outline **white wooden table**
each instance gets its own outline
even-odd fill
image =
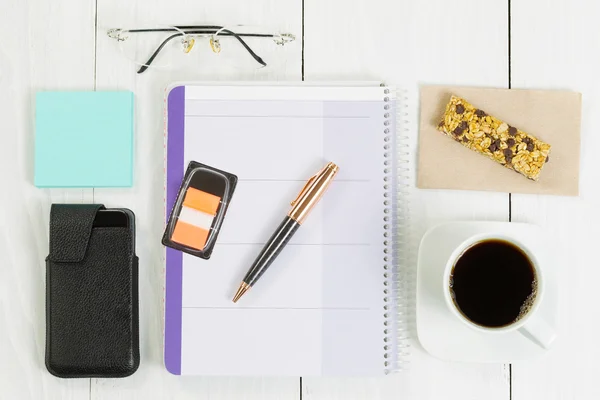
[[[595,150],[600,137],[592,120],[600,105],[599,2],[591,0],[435,0],[221,0],[212,2],[192,0],[0,0],[0,399],[394,399],[600,399],[600,346],[597,296],[600,274],[596,256],[600,231],[600,171]],[[541,359],[511,365],[450,363],[437,360],[425,353],[414,336],[409,369],[403,373],[377,379],[176,377],[167,373],[162,364],[162,314],[163,270],[161,259],[163,164],[163,90],[174,80],[381,80],[407,88],[413,95],[420,82],[522,88],[564,88],[583,92],[581,197],[572,198],[444,191],[415,191],[412,224],[415,241],[432,224],[460,219],[535,222],[551,234],[559,246],[561,339],[551,353]],[[138,232],[137,253],[140,257],[141,367],[133,377],[121,380],[103,379],[60,380],[49,375],[44,366],[44,259],[48,251],[48,215],[51,202],[85,202],[128,207],[136,211]],[[39,90],[95,90],[133,90],[136,96],[135,183],[133,189],[40,190],[33,187],[34,93]],[[155,73],[136,75],[132,66],[123,60],[105,35],[106,28],[206,22],[277,26],[298,34],[303,44],[281,69],[228,73],[214,69],[183,74]],[[407,109],[413,136],[416,132],[417,106]]]

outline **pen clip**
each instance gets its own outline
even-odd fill
[[[291,202],[291,206],[295,206],[300,199],[306,192],[310,186],[318,177],[322,172],[322,170],[318,172],[308,180],[298,195],[296,199]]]

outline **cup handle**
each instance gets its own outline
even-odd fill
[[[546,323],[543,319],[538,316],[531,316],[525,325],[520,328],[519,332],[529,339],[545,349],[549,349],[557,336],[556,331]]]

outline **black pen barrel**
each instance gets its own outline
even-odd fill
[[[261,251],[244,278],[242,281],[251,286],[258,280],[269,267],[283,249],[300,226],[299,222],[287,216],[282,222]]]

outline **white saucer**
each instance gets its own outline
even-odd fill
[[[420,245],[418,258],[416,316],[419,341],[428,353],[440,359],[467,362],[484,362],[505,363],[528,359],[543,354],[547,351],[516,331],[503,334],[487,334],[476,331],[457,319],[449,310],[444,299],[443,274],[446,263],[453,250],[462,242],[472,235],[486,233],[503,234],[514,238],[529,248],[537,257],[543,272],[545,283],[545,291],[538,312],[551,327],[557,329],[558,291],[557,267],[553,261],[551,247],[547,245],[544,231],[540,228],[530,224],[494,222],[457,222],[439,225],[432,228],[424,235]]]

